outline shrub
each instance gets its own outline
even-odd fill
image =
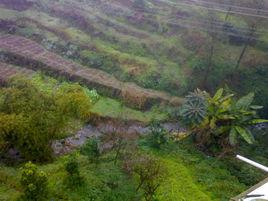
[[[100,98],[100,96],[95,89],[91,90],[86,90],[86,94],[90,97],[92,104],[94,104],[98,102]]]
[[[115,152],[115,155],[113,159],[115,165],[117,163],[118,159],[120,159],[124,154],[124,152],[127,147],[127,146],[131,140],[132,139],[128,139],[127,141],[127,135],[125,135],[115,130],[113,132],[107,133],[106,134],[102,136],[102,143],[105,144],[109,144],[111,150]],[[120,127],[120,124],[119,125]]]
[[[86,143],[81,149],[82,150],[80,150],[82,154],[87,156],[90,161],[94,162],[98,162],[100,155],[101,155],[100,144],[99,140],[96,138],[93,138],[89,139]]]
[[[144,197],[146,201],[150,201],[154,200],[156,191],[160,186],[165,177],[166,171],[163,164],[157,159],[149,155],[143,155],[137,154],[137,155],[133,157],[126,160],[123,164],[124,170],[131,175],[137,178],[137,183],[136,192],[142,191],[144,195]]]
[[[163,128],[159,122],[155,122],[155,121],[151,123],[150,127],[150,131],[147,137],[147,138],[149,145],[153,147],[153,148],[160,149],[162,145],[166,144],[168,141],[168,135],[167,131]]]
[[[80,186],[83,184],[83,177],[80,176],[79,164],[77,160],[77,156],[76,154],[72,154],[72,155],[68,157],[66,162],[65,165],[65,169],[67,172],[67,178],[66,182],[67,186],[71,187]]]
[[[81,56],[83,60],[91,66],[91,67],[98,68],[104,64],[104,63],[103,59],[104,60],[103,56],[95,52],[87,51],[89,50],[85,50],[81,52]]]
[[[47,175],[42,171],[38,171],[37,166],[30,162],[29,162],[25,164],[25,165],[22,169],[22,173],[20,182],[23,187],[24,192],[23,196],[23,200],[32,201],[46,200],[48,191],[47,188]]]
[[[76,118],[82,120],[87,120],[90,115],[91,101],[81,86],[77,84],[73,84],[63,83],[56,86],[58,87],[47,85],[46,87],[41,86],[29,79],[21,77],[16,77],[11,81],[9,82],[7,87],[0,89],[0,122],[1,144],[1,151],[4,151],[14,147],[18,149],[24,158],[28,160],[44,161],[52,158],[52,150],[50,145],[52,140],[61,137],[64,133],[70,121]]]

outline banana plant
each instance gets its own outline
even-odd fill
[[[251,132],[250,127],[256,124],[268,122],[268,120],[262,119],[257,119],[257,110],[262,109],[262,106],[252,105],[254,98],[254,93],[250,93],[247,95],[235,101],[234,94],[229,94],[225,95],[222,88],[216,92],[214,96],[210,96],[207,92],[199,92],[197,97],[197,92],[186,97],[186,107],[185,104],[182,108],[182,114],[188,118],[195,118],[199,119],[192,122],[191,130],[205,146],[215,145],[219,145],[221,148],[225,148],[226,146],[233,147],[238,144],[239,140],[242,139],[250,144],[254,143],[254,138]],[[202,104],[198,103],[199,100],[205,101],[201,98],[196,98],[201,95],[206,99],[206,104]],[[200,107],[200,104],[202,108],[196,109],[195,105]],[[195,98],[191,97],[195,94]],[[196,105],[192,103],[197,103]]]
[[[211,135],[219,136],[219,139],[224,139],[228,138],[229,143],[231,146],[235,146],[240,138],[241,138],[251,145],[254,141],[254,138],[249,128],[255,124],[268,122],[268,120],[256,118],[257,114],[256,110],[261,109],[262,106],[251,105],[254,99],[254,93],[250,93],[236,101],[233,98],[234,94],[224,95],[224,91],[221,87],[216,93],[213,97],[208,97],[208,109],[207,116],[201,124],[201,128],[205,128],[209,131]]]

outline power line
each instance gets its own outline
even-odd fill
[[[208,30],[205,26],[204,28],[204,24],[200,23],[187,22],[187,24],[179,24],[175,22],[169,21],[166,22],[172,25],[175,25],[180,27],[189,28],[197,29],[198,30],[212,33],[223,34],[230,36],[239,37],[244,39],[248,39],[249,37],[248,35],[238,34],[228,32],[224,31],[223,30],[218,28],[218,27],[212,30]],[[266,42],[258,38],[253,36],[249,38],[253,39],[257,41],[264,42]]]
[[[159,1],[168,3],[174,5],[176,7],[178,7],[182,5],[184,6],[193,7],[197,7],[202,8],[208,10],[216,11],[221,12],[234,14],[247,16],[261,18],[268,19],[268,16],[263,15],[251,14],[247,13],[239,12],[232,11],[219,9],[215,8],[210,8],[205,6],[193,4],[191,3],[183,3],[179,2],[175,3],[167,0],[168,1],[159,0]]]
[[[180,17],[180,19],[173,18],[175,17],[170,17],[170,15],[165,14],[161,14],[161,16],[169,17],[169,19],[165,20],[161,20],[161,22],[164,22],[169,24],[176,25],[181,27],[190,28],[194,28],[199,30],[203,30],[207,32],[208,32],[208,29],[207,28],[203,28],[209,23],[211,23],[211,21],[207,20],[203,20],[200,22],[194,22],[188,17]],[[234,33],[230,31],[223,31],[223,26],[225,25],[224,21],[223,23],[219,21],[215,21],[212,23],[214,30],[210,30],[210,32],[220,33],[224,34],[228,34],[228,36],[233,36],[243,38],[248,38],[248,28],[236,27],[235,28],[239,33]],[[156,17],[160,14],[152,11],[147,11],[143,9],[142,12],[152,15]],[[176,21],[175,23],[174,20],[182,20],[187,23],[189,24],[187,25],[181,23],[179,25]],[[132,12],[131,15],[122,14],[124,15],[122,16],[131,17],[135,16],[135,12]],[[262,34],[267,34],[267,32],[262,32],[258,31],[254,33],[259,35]],[[250,37],[255,40],[262,41],[256,37]],[[87,10],[82,9],[85,11]]]
[[[200,2],[205,4],[212,5],[221,6],[229,8],[235,8],[245,10],[251,11],[255,11],[259,13],[260,12],[268,13],[268,10],[263,9],[259,9],[246,7],[233,5],[227,4],[223,4],[219,3],[211,2],[200,0],[198,0],[198,4]]]
[[[212,21],[208,19],[204,19],[200,20],[201,23],[205,23],[203,24],[205,25],[209,23],[211,24],[212,22],[213,26],[216,26],[222,28],[227,25],[231,25],[232,24],[228,24],[224,22],[222,22],[218,20]],[[248,28],[240,27],[233,27],[237,32],[244,33],[248,33],[249,31],[249,29]],[[180,18],[171,18],[168,20],[188,20],[187,17],[182,17]],[[256,31],[255,33],[259,35],[264,34],[268,34],[268,31]],[[190,22],[192,22],[191,20]]]
[[[179,18],[174,17],[170,17],[168,16],[170,15],[166,15],[165,16],[170,18],[166,20],[161,20],[161,22],[169,22],[171,20],[187,20],[190,18],[188,17],[183,16]],[[236,31],[242,33],[247,34],[249,32],[248,28],[240,27],[234,27]],[[225,26],[223,25],[228,25],[224,22],[222,22],[218,20],[212,22],[214,26],[220,27],[221,29]],[[211,23],[211,21],[207,19],[199,20],[204,24],[199,24],[203,26],[207,24],[207,23]],[[268,34],[268,32],[266,31],[257,31],[254,33],[259,35],[263,34]],[[151,15],[159,16],[155,13],[150,12]],[[127,17],[132,17],[135,15],[127,15]],[[190,22],[192,22],[191,20]]]
[[[190,18],[184,16],[179,19],[172,17],[170,17],[170,15],[165,14],[161,14],[143,9],[135,9],[141,12],[149,14],[155,17],[158,17],[159,15],[170,18],[166,20],[161,20],[161,22],[165,22],[171,24],[181,26],[181,27],[198,28],[198,26],[203,27],[208,23],[210,23],[212,22],[206,19],[201,21],[201,23],[194,23],[188,19],[186,18]],[[248,36],[247,36],[249,32],[248,28],[239,27],[235,27],[235,30],[241,33],[233,33],[230,31],[224,31],[222,30],[224,25],[225,25],[225,22],[215,21],[213,23],[214,28],[218,30],[216,31],[219,33],[228,34],[228,36],[234,36],[244,38],[248,38]],[[189,26],[187,26],[180,24],[172,22],[171,20],[183,20],[190,24]],[[257,31],[256,30],[255,35],[268,34],[268,32],[264,31]],[[131,17],[135,16],[136,11],[133,11],[131,15],[124,15],[127,17]],[[259,41],[263,41],[255,37],[251,37],[251,38]],[[196,26],[191,26],[192,23],[193,24]],[[201,29],[207,31],[209,31],[206,29]],[[201,30],[200,27],[199,30]]]
[[[144,13],[152,15],[156,17],[161,16],[165,17],[169,17],[169,19],[168,20],[173,18],[170,18],[171,13],[170,15],[166,14],[158,13],[155,11],[151,11],[143,9],[137,9],[130,14],[132,15],[126,15],[124,16],[131,17],[135,16],[135,11],[140,11]],[[248,32],[248,28],[239,27],[235,27],[235,29],[239,32]],[[220,26],[224,26],[225,24],[225,22],[220,22],[219,19],[216,23],[215,21],[214,24],[218,24]],[[266,31],[258,31],[255,33],[260,34],[267,34],[268,32]],[[202,20],[205,22],[209,22],[210,24],[210,21],[205,19],[206,20]],[[186,18],[185,16],[181,16],[180,18]],[[177,19],[175,20],[179,20],[181,19]],[[123,5],[122,7],[124,7]]]

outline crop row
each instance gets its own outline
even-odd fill
[[[0,38],[0,45],[2,52],[5,52],[11,63],[24,66],[35,70],[41,70],[55,74],[58,76],[63,76],[66,78],[74,81],[78,81],[90,87],[93,87],[111,97],[121,97],[127,104],[144,109],[149,107],[155,103],[168,103],[181,104],[181,99],[176,97],[172,97],[167,94],[166,93],[142,88],[133,83],[125,83],[120,81],[103,71],[91,68],[86,68],[83,66],[46,50],[42,46],[35,42],[23,37],[12,35],[2,35]]]

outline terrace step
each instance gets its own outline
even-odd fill
[[[52,73],[53,75],[62,76],[70,80],[80,82],[90,87],[96,88],[97,90],[106,95],[114,98],[119,97],[124,100],[124,102],[130,106],[134,106],[143,109],[147,109],[155,104],[168,104],[179,105],[184,101],[180,98],[171,96],[167,93],[143,88],[133,83],[123,82],[119,81],[113,76],[103,71],[91,68],[88,68],[48,51],[36,42],[20,36],[6,34],[4,35],[0,35],[0,51],[8,57],[10,63],[26,67],[35,70],[41,70],[47,73]]]
[[[0,62],[0,84],[5,84],[8,80],[8,79],[17,74],[26,75],[26,76],[30,75],[34,73],[34,71],[28,69],[22,68],[17,67],[9,64]]]

